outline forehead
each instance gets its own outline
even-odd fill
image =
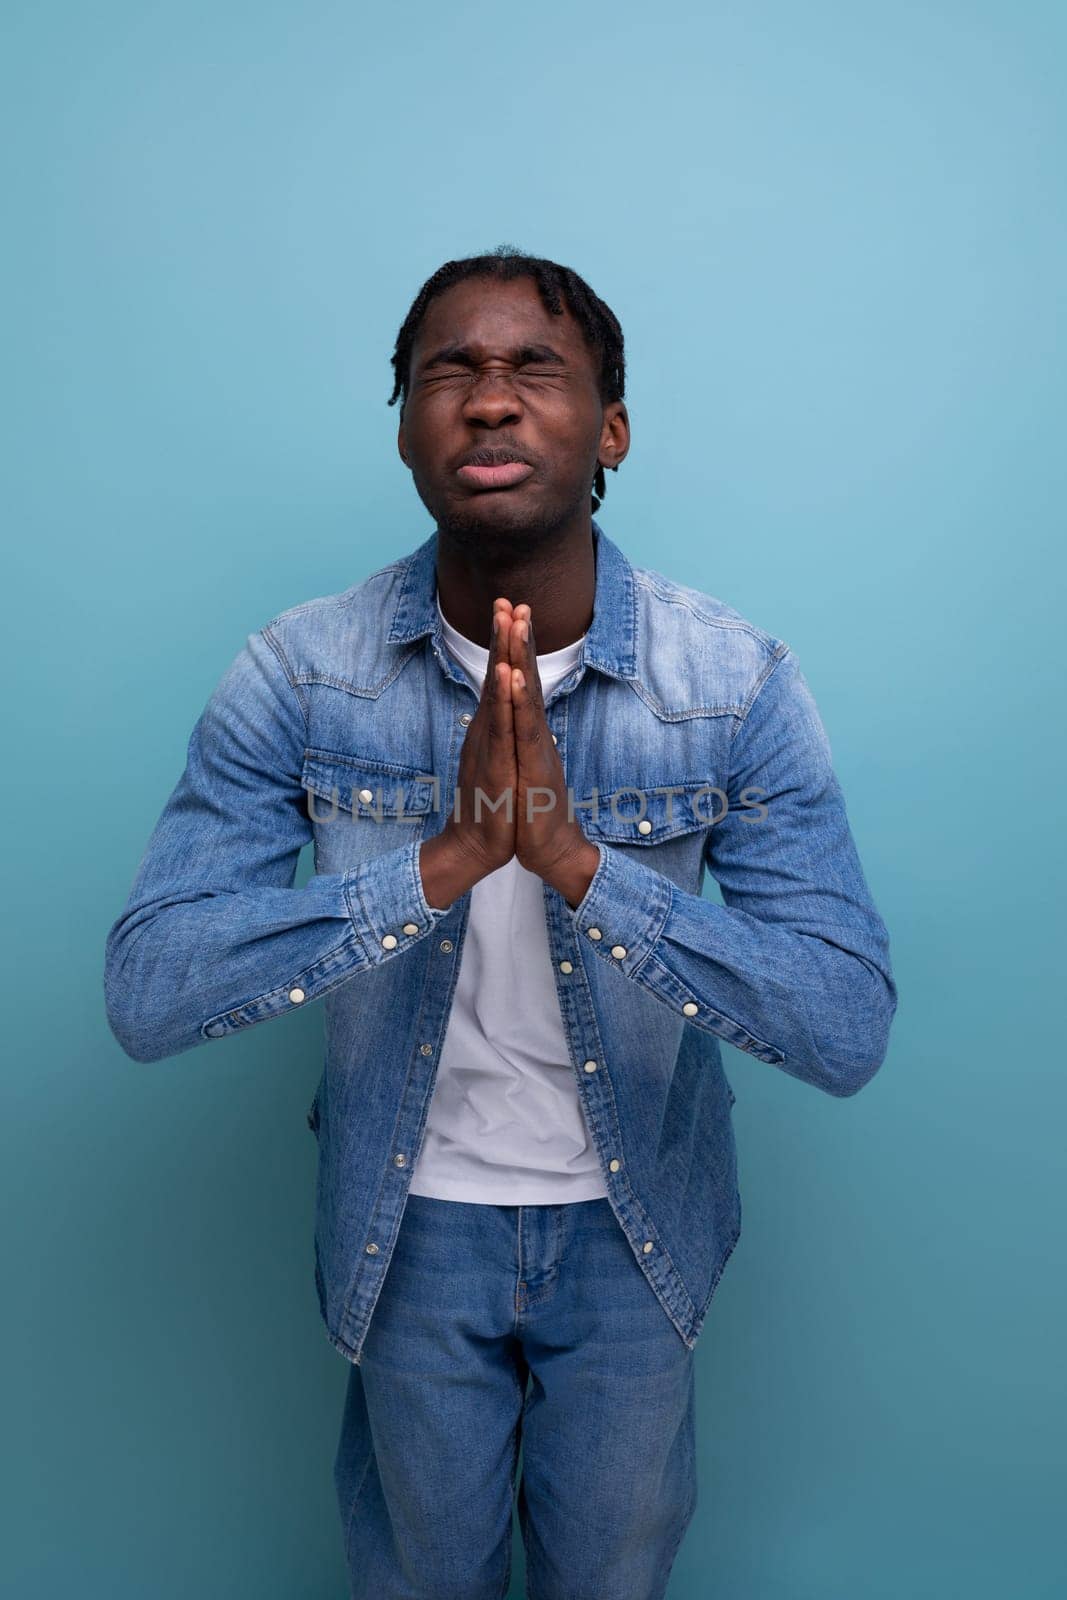
[[[562,315],[553,314],[545,307],[533,278],[506,280],[475,277],[450,287],[432,300],[421,322],[412,351],[413,364],[440,347],[461,343],[477,355],[501,355],[524,345],[547,344],[566,357],[593,362],[593,356],[586,343],[580,327],[563,301]]]

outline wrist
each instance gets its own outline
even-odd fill
[[[572,910],[576,909],[586,894],[600,863],[600,849],[583,836],[577,846],[565,855],[545,878],[548,883],[561,895]]]
[[[428,904],[435,909],[447,909],[489,871],[465,849],[447,826],[442,832],[421,842],[418,861],[424,894]]]

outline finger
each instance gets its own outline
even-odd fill
[[[516,755],[520,768],[532,763],[536,753],[542,746],[542,720],[530,695],[529,682],[523,669],[514,666],[511,670],[510,696],[512,703],[514,739]]]
[[[488,747],[484,755],[486,777],[483,783],[495,802],[506,796],[504,808],[499,814],[509,824],[514,826],[514,797],[517,774],[517,764],[509,667],[505,661],[497,664],[494,694],[487,735]]]
[[[499,611],[494,619],[497,630],[494,647],[490,652],[490,678],[487,684],[488,727],[490,739],[489,759],[500,761],[501,767],[509,769],[513,758],[514,737],[510,682],[509,641],[510,617]]]
[[[517,652],[514,648],[511,653],[512,664],[518,666],[524,675],[528,692],[535,707],[540,709],[543,715],[544,707],[543,696],[536,656],[536,643],[533,630],[532,613],[524,619],[514,622],[512,631],[518,635]]]
[[[550,734],[544,710],[534,691],[534,684],[526,667],[511,666],[511,692],[514,734],[517,749],[520,741],[527,746],[528,753],[532,755],[536,747],[542,752],[551,751]]]
[[[481,703],[486,703],[491,696],[494,673],[500,660],[510,662],[510,647],[508,634],[511,612],[510,603],[505,600],[496,600],[494,604],[485,676],[483,680]]]

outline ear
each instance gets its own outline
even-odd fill
[[[397,445],[399,454],[404,464],[410,469],[410,465],[406,451],[404,424],[402,418],[398,426]]]
[[[630,444],[630,428],[627,410],[623,401],[619,400],[604,406],[602,427],[598,452],[598,464],[605,468],[614,470],[626,457]]]

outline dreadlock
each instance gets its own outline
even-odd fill
[[[623,399],[625,376],[623,331],[614,313],[576,272],[551,260],[538,258],[503,244],[491,252],[453,260],[444,264],[422,285],[398,333],[393,357],[394,387],[388,405],[400,400],[403,412],[415,339],[429,303],[450,287],[475,276],[507,281],[526,276],[534,280],[545,308],[553,315],[562,315],[565,305],[578,323],[591,350],[600,360],[600,397],[604,404]],[[606,493],[604,469],[598,464],[593,481],[592,510],[597,511]]]

